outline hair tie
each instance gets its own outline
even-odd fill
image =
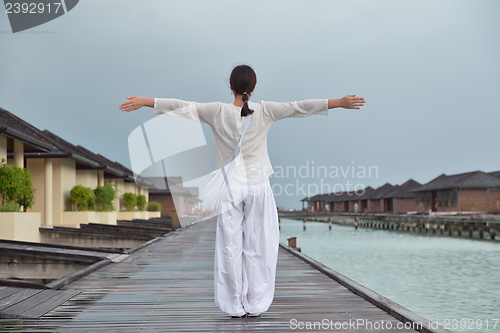
[[[247,92],[244,92],[243,95],[247,95]]]
[[[249,110],[255,111],[254,110],[254,103],[253,103],[249,101],[247,101],[248,106]]]

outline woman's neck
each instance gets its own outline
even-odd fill
[[[239,95],[235,95],[235,100],[233,104],[234,105],[238,107],[242,107],[244,103],[243,99],[243,95],[241,94],[237,94]]]

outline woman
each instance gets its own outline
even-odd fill
[[[127,97],[128,101],[121,104],[120,109],[126,112],[134,111],[144,106],[153,107],[155,113],[164,113],[204,122],[211,126],[216,140],[217,152],[217,168],[221,167],[231,155],[241,135],[244,117],[252,115],[249,128],[244,137],[241,148],[241,163],[235,169],[231,182],[231,191],[237,193],[245,193],[242,200],[231,209],[219,215],[217,221],[215,260],[215,302],[220,309],[233,317],[258,316],[268,309],[273,299],[276,267],[279,243],[278,219],[275,201],[268,178],[273,172],[267,150],[267,133],[275,121],[290,117],[305,117],[315,114],[327,115],[328,109],[337,108],[358,109],[365,104],[364,98],[348,95],[338,99],[309,100],[287,103],[266,102],[252,103],[249,100],[257,82],[256,74],[250,66],[241,65],[234,68],[230,77],[230,88],[234,95],[234,102],[230,104],[218,102],[214,103],[197,103],[171,99],[149,98],[134,96]]]

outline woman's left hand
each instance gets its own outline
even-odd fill
[[[363,106],[365,102],[364,98],[360,97],[356,97],[356,95],[345,95],[341,100],[341,107],[347,109],[359,109]]]

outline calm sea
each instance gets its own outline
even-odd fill
[[[303,232],[302,221],[282,219],[280,241],[286,244],[289,237],[297,236],[297,246],[302,248],[303,253],[372,290],[396,302],[414,312],[443,326],[448,323],[447,328],[454,332],[500,332],[500,241],[476,240],[424,235],[413,233],[363,228],[356,230],[351,226],[332,225],[332,230],[328,230],[328,224],[319,222],[306,222],[307,230]]]

